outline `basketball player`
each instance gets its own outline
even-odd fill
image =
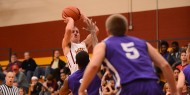
[[[80,51],[76,56],[76,62],[79,67],[79,70],[78,70],[72,74],[66,79],[65,79],[63,87],[60,89],[60,93],[58,94],[63,95],[68,95],[70,91],[70,89],[73,94],[74,95],[78,95],[78,90],[80,86],[81,82],[83,82],[82,77],[84,73],[85,69],[89,62],[89,57],[88,53],[84,51]],[[87,91],[88,95],[99,95],[99,90],[101,83],[101,82],[100,78],[96,75],[95,77],[87,89]]]
[[[79,30],[74,24],[74,20],[70,17],[65,17],[63,16],[65,24],[66,22],[67,24],[65,30],[64,39],[63,37],[62,45],[63,51],[65,56],[66,56],[70,70],[71,70],[71,73],[75,72],[78,68],[76,64],[76,60],[75,58],[76,54],[80,51],[84,51],[88,52],[88,48],[97,41],[93,41],[92,38],[93,37],[97,34],[98,34],[98,29],[95,24],[95,23],[91,22],[93,21],[89,19],[83,15],[82,14],[81,19],[87,24],[87,28],[86,30],[92,33],[90,34],[86,37],[86,39],[81,42],[80,41],[80,34]]]
[[[93,52],[93,56],[88,66],[85,71],[83,78],[83,81],[79,89],[79,95],[85,95],[85,90],[91,82],[95,75],[101,65],[101,64],[103,60],[112,72],[115,82],[115,88],[120,90],[116,93],[113,95],[163,95],[162,89],[160,87],[157,83],[158,78],[157,77],[153,69],[152,62],[153,61],[155,65],[159,67],[162,71],[171,88],[171,95],[178,95],[174,78],[173,73],[169,65],[165,59],[160,55],[156,49],[155,49],[147,42],[138,38],[130,36],[125,36],[125,34],[127,30],[127,21],[125,17],[121,15],[117,14],[115,15],[111,15],[106,21],[106,29],[108,32],[109,37],[107,39],[100,43],[96,45]]]
[[[182,93],[183,86],[185,85],[185,79],[187,81],[189,87],[190,86],[190,64],[188,63],[188,65],[180,73],[178,77],[178,83],[177,83],[177,88],[180,93]],[[189,58],[189,55],[190,55],[190,42],[186,51],[187,58],[189,60],[190,58]],[[188,61],[188,62],[190,62]]]

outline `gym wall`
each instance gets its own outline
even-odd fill
[[[33,50],[45,50],[51,48],[61,48],[61,44],[64,33],[64,29],[66,24],[62,21],[61,14],[63,8],[70,5],[76,6],[84,13],[95,21],[96,21],[101,33],[98,35],[99,41],[103,40],[106,36],[105,26],[104,23],[106,19],[110,14],[117,13],[121,13],[127,17],[132,22],[133,28],[129,33],[129,35],[136,36],[146,40],[156,47],[157,33],[158,33],[158,40],[165,39],[171,43],[172,40],[179,40],[181,46],[187,44],[190,40],[190,6],[190,0],[158,0],[158,4],[156,0],[145,0],[141,1],[137,0],[120,0],[83,0],[81,3],[81,0],[28,0],[30,1],[22,0],[2,0],[0,3],[0,48],[11,48],[17,52],[21,52]],[[77,25],[81,31],[81,41],[85,38],[88,33],[82,30],[82,26],[85,25],[78,20]],[[32,55],[35,57],[50,56],[49,53],[37,53]],[[132,14],[132,19],[129,18]],[[158,12],[156,10],[158,6]],[[90,52],[92,51],[90,48]]]

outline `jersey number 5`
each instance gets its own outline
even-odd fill
[[[130,59],[135,59],[139,57],[140,55],[138,51],[134,46],[134,43],[132,42],[128,42],[130,43],[121,43],[121,46],[126,53],[126,57]]]

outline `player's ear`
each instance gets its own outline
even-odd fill
[[[110,35],[110,32],[107,32],[110,30],[106,29],[107,36],[108,35]]]
[[[111,35],[110,32],[106,31],[108,32],[106,32],[108,36]]]

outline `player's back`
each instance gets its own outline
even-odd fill
[[[186,66],[183,70],[184,76],[185,74],[185,79],[188,83],[188,86],[190,86],[190,64]]]
[[[106,59],[110,62],[106,62],[113,66],[111,69],[116,76],[117,81],[121,82],[118,84],[126,84],[131,82],[135,80],[142,79],[150,79],[157,80],[157,78],[153,68],[151,59],[148,53],[148,49],[147,46],[146,41],[134,37],[128,36],[111,36],[105,40],[106,46]],[[114,68],[115,70],[115,71],[113,70]],[[110,67],[109,65],[108,67]],[[117,75],[118,73],[118,77]]]
[[[78,95],[78,90],[82,81],[83,73],[84,75],[85,67],[84,69],[80,69],[75,72],[69,76],[68,81],[68,85],[70,90],[72,91],[73,95]],[[90,84],[88,88],[87,89],[88,95],[99,95],[99,90],[101,83],[101,82],[100,78],[96,75],[92,82]]]

